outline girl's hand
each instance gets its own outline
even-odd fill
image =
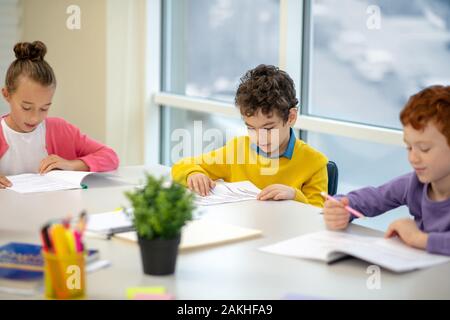
[[[428,239],[428,234],[421,231],[417,226],[414,220],[407,218],[403,219],[400,219],[391,223],[387,230],[385,234],[385,238],[389,238],[397,236],[404,242],[408,245],[420,249],[425,249],[427,245]]]
[[[39,174],[44,174],[52,170],[57,169],[63,170],[82,171],[89,171],[89,167],[81,160],[77,159],[78,160],[67,160],[60,157],[56,155],[49,155],[48,157],[44,158],[41,162],[39,170]]]
[[[341,230],[347,228],[348,224],[349,224],[350,214],[344,207],[350,203],[347,197],[342,197],[339,202],[332,200],[326,200],[324,204],[323,214],[325,223],[327,228],[331,230]]]
[[[4,189],[8,187],[11,187],[12,185],[12,183],[4,176],[0,176],[0,189]]]
[[[294,188],[281,184],[272,184],[263,189],[257,196],[257,200],[291,200],[295,199],[295,193],[296,193]]]
[[[203,173],[195,173],[188,176],[187,181],[188,188],[192,191],[193,191],[202,196],[206,196],[209,195],[210,190],[214,188],[215,186],[215,182]]]

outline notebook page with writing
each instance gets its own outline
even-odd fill
[[[320,260],[330,262],[345,255],[349,255],[378,265],[395,272],[403,272],[432,266],[450,261],[450,257],[439,255],[430,254],[422,250],[409,247],[397,238],[387,239],[376,237],[368,237],[355,235],[343,232],[324,231],[320,231],[273,244],[259,249],[265,252],[293,257]]]
[[[6,188],[19,193],[26,193],[43,192],[65,190],[82,188],[81,183],[86,176],[92,174],[92,172],[54,170],[44,174],[30,174],[30,173],[11,176],[6,177],[12,182],[12,187]]]
[[[203,197],[196,194],[195,204],[201,206],[215,205],[218,204],[235,202],[251,200],[255,200],[257,195],[261,190],[249,181],[245,181],[237,182],[230,183],[221,181],[217,181],[215,187],[210,191],[210,195]]]
[[[43,192],[63,190],[78,188],[81,188],[81,186],[77,186],[72,183],[50,177],[46,175],[34,174],[20,174],[22,175],[8,176],[7,179],[12,182],[12,187],[8,187],[7,189],[20,193],[26,193]]]
[[[353,247],[345,251],[353,256],[378,264],[381,266],[396,272],[404,272],[419,269],[426,268],[443,263],[449,262],[450,258],[442,255],[430,254],[425,251],[408,246],[398,238],[385,239],[375,238],[373,246],[372,244],[370,253],[366,252],[362,247]]]
[[[326,262],[331,262],[346,255],[345,253],[336,252],[345,241],[345,239],[342,239],[339,234],[331,235],[328,237],[320,236],[320,234],[310,234],[303,236],[301,236],[283,241],[267,246],[260,248],[260,250],[269,253],[288,256],[298,258],[302,258],[325,261]]]

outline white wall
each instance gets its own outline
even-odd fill
[[[58,84],[50,115],[62,117],[78,126],[85,132],[94,138],[106,142],[106,58],[106,0],[38,0],[23,0],[24,11],[23,26],[23,41],[41,40],[47,45],[48,51],[46,58],[55,71]],[[81,7],[81,30],[69,30],[66,26],[67,15],[66,10],[68,6],[74,4]]]
[[[6,72],[10,64],[14,59],[13,46],[21,37],[21,26],[20,24],[22,12],[22,8],[19,0],[0,0],[0,83],[0,87],[4,86]],[[8,112],[9,112],[9,106],[3,98],[0,98],[0,116]]]
[[[107,106],[107,116],[106,141],[113,146],[120,155],[123,163],[132,164],[143,163],[144,153],[144,140],[145,68],[146,20],[145,0],[126,1],[122,0],[108,0],[107,5],[107,72],[106,76],[107,90],[106,102]]]
[[[58,83],[54,101],[50,115],[62,117],[76,125],[91,137],[106,143],[115,149],[119,155],[122,165],[143,163],[144,146],[143,127],[144,94],[143,92],[145,63],[144,59],[145,37],[145,0],[135,0],[131,1],[116,0],[23,0],[23,40],[28,41],[41,40],[48,46],[47,60],[54,69]],[[66,26],[66,21],[70,15],[65,12],[70,5],[78,5],[81,10],[81,30],[69,30]]]

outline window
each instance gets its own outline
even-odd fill
[[[163,91],[188,96],[219,100],[234,105],[234,97],[240,78],[245,72],[259,64],[278,64],[279,20],[279,0],[258,0],[258,5],[252,0],[192,0],[188,1],[163,1],[163,61]],[[174,130],[184,128],[193,136],[194,121],[201,121],[203,129],[212,128],[220,130],[225,138],[230,132],[236,135],[245,134],[245,128],[238,118],[217,116],[212,115],[207,112],[195,112],[167,107],[163,108],[162,135],[163,156],[162,163],[169,165],[178,160],[178,157],[173,158],[170,151],[177,142],[171,140]],[[226,140],[216,142],[215,148],[222,146]],[[192,150],[187,154],[196,155],[200,150]],[[205,146],[211,144],[205,140]]]
[[[163,113],[163,129],[165,133],[163,137],[164,141],[162,153],[163,157],[163,164],[171,165],[184,157],[196,156],[216,149],[222,146],[230,139],[235,136],[246,135],[246,128],[239,119],[200,112],[189,111],[166,107]],[[178,147],[182,145],[182,150]]]
[[[421,1],[401,0],[313,0],[312,5],[312,46],[310,64],[310,95],[308,113],[312,115],[393,128],[401,128],[398,115],[410,95],[429,85],[440,83],[450,83],[450,6],[450,2],[446,0]]]
[[[275,0],[258,0],[257,7],[254,0],[191,0],[187,1],[164,1],[164,23],[166,38],[164,55],[166,62],[164,74],[168,75],[164,82],[164,90],[174,93],[197,97],[210,98],[232,102],[239,79],[244,71],[252,68],[261,63],[272,64],[278,64],[279,12],[279,3]]]

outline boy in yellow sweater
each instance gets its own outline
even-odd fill
[[[324,201],[320,193],[327,190],[328,179],[326,166],[328,161],[325,156],[295,137],[292,127],[296,122],[298,110],[295,89],[293,81],[287,73],[273,66],[267,65],[260,65],[245,74],[241,79],[235,98],[235,102],[241,113],[249,132],[248,136],[237,137],[229,141],[223,147],[208,153],[195,157],[182,159],[172,167],[172,177],[202,196],[208,195],[210,190],[216,186],[214,180],[221,179],[227,182],[250,181],[263,191],[257,196],[257,200],[278,200],[291,199],[323,208]]]

